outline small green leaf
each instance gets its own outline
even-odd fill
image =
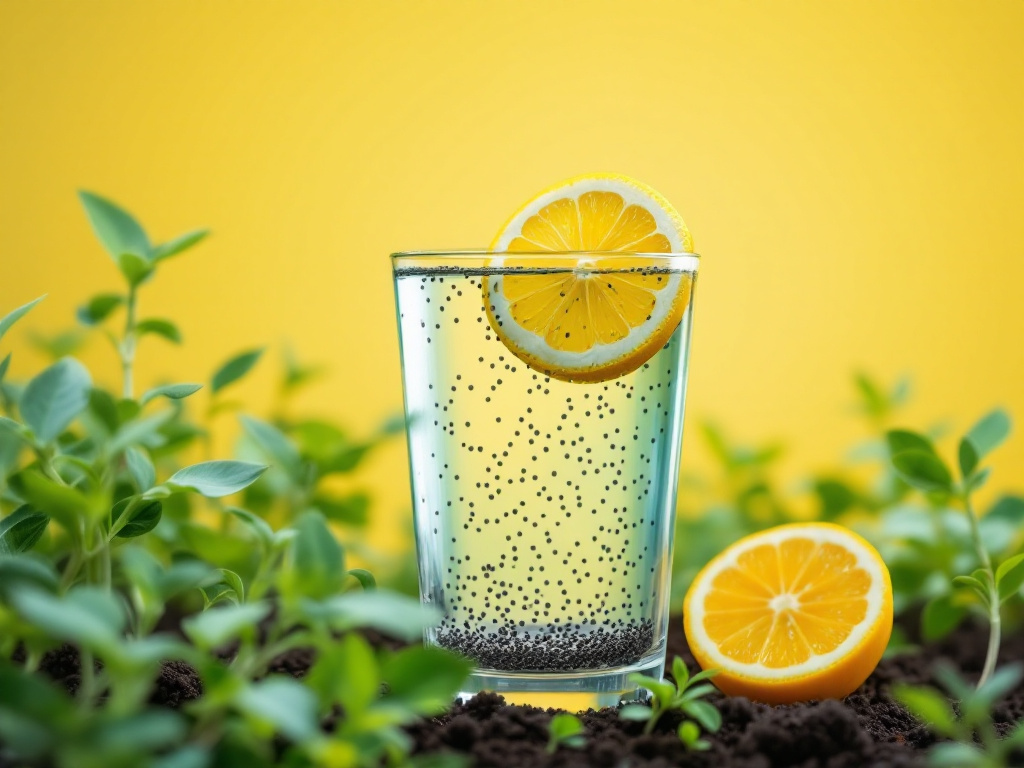
[[[986,682],[978,688],[972,701],[963,701],[964,714],[968,721],[979,722],[975,718],[986,717],[994,705],[1010,693],[1018,688],[1024,673],[1024,667],[1019,663],[1004,665],[996,670]],[[971,713],[966,710],[972,706],[978,711]]]
[[[156,482],[156,473],[154,465],[146,453],[134,447],[130,447],[125,450],[126,464],[139,492],[143,493],[153,487]]]
[[[182,560],[173,563],[157,575],[156,584],[161,600],[165,602],[178,595],[188,591],[202,587],[212,582],[216,577],[217,571],[201,561],[195,560]]]
[[[700,730],[697,724],[688,720],[681,723],[677,732],[678,736],[685,746],[691,749],[702,750],[707,749],[707,743],[700,739]]]
[[[988,479],[991,472],[991,467],[986,467],[976,472],[970,480],[968,490],[972,492],[982,487]]]
[[[229,569],[221,568],[219,572],[223,581],[230,589],[234,591],[239,602],[244,602],[245,598],[245,591],[244,584],[240,576],[235,572]]]
[[[98,324],[104,320],[116,309],[124,303],[124,297],[118,294],[101,294],[92,298],[84,305],[78,308],[76,315],[79,321],[90,326]]]
[[[259,419],[250,416],[242,415],[240,420],[246,432],[273,463],[286,473],[293,483],[300,484],[304,481],[304,475],[302,463],[298,450],[292,441],[276,427]]]
[[[263,620],[270,612],[270,604],[255,602],[239,605],[235,605],[212,609],[185,619],[182,623],[182,628],[187,637],[199,646],[208,649],[220,646],[246,632],[252,632],[256,624]]]
[[[390,689],[385,702],[400,702],[418,714],[425,715],[439,714],[449,705],[472,669],[473,663],[468,659],[438,648],[427,646],[410,646],[390,656],[382,665],[381,676],[388,684]]]
[[[585,741],[581,735],[585,728],[577,716],[567,713],[558,713],[553,716],[549,724],[550,739],[547,748],[548,754],[553,754],[559,745],[578,748],[584,745]]]
[[[135,444],[146,444],[156,448],[163,442],[159,435],[159,430],[174,417],[174,411],[166,410],[152,415],[134,419],[122,424],[110,441],[107,446],[108,454],[115,455]]]
[[[648,706],[637,704],[628,704],[621,707],[618,711],[618,715],[620,719],[631,721],[646,721],[650,719],[652,715],[652,709]]]
[[[376,581],[374,576],[368,571],[364,569],[357,568],[348,570],[348,575],[349,575],[357,579],[364,590],[371,590],[376,588]]]
[[[141,225],[125,210],[111,201],[87,191],[79,190],[79,197],[94,231],[98,239],[111,256],[115,258],[128,253],[147,258],[150,252],[149,240]]]
[[[261,356],[264,349],[260,348],[241,353],[224,363],[214,374],[211,380],[211,390],[215,394],[241,378],[251,370]]]
[[[104,651],[109,650],[117,645],[125,625],[125,617],[120,603],[111,593],[96,587],[80,586],[72,589],[63,599],[35,590],[23,590],[11,596],[15,607],[25,620],[56,638],[82,645],[90,649]]]
[[[52,442],[67,428],[88,405],[92,384],[90,374],[83,365],[73,358],[67,357],[53,364],[30,381],[21,397],[20,410],[22,417],[38,439],[46,443]]]
[[[637,673],[632,673],[627,677],[630,681],[651,691],[663,708],[669,707],[676,692],[676,688],[670,683]]]
[[[823,477],[815,480],[813,487],[815,493],[818,497],[820,505],[819,517],[823,520],[833,520],[856,505],[859,499],[858,494],[844,481],[834,478]]]
[[[945,696],[930,688],[914,687],[903,684],[896,684],[893,689],[893,695],[900,703],[918,719],[928,725],[939,734],[949,736],[954,734],[956,727],[955,717],[949,701]]]
[[[363,526],[368,522],[369,516],[370,497],[364,493],[355,493],[345,496],[330,496],[322,492],[314,494],[310,501],[311,506],[317,509],[330,521],[352,526]]]
[[[140,256],[132,253],[125,253],[116,257],[116,261],[122,274],[131,286],[135,287],[145,282],[152,274],[153,270],[153,266],[144,256]]]
[[[31,549],[41,537],[49,523],[50,518],[30,505],[26,504],[19,507],[8,516],[0,520],[0,555],[7,555],[25,552]]]
[[[12,594],[26,588],[30,590],[34,588],[54,593],[59,589],[59,576],[48,560],[30,553],[20,554],[10,554],[0,558],[0,595],[10,603]]]
[[[958,457],[962,477],[965,479],[969,478],[977,467],[979,458],[978,454],[973,445],[966,437],[959,442]]]
[[[265,551],[269,552],[273,546],[274,534],[273,530],[266,521],[247,510],[236,507],[228,507],[226,511],[244,522],[247,528],[255,533]]]
[[[188,383],[180,383],[161,386],[151,389],[144,393],[139,402],[144,405],[158,397],[164,397],[175,400],[186,398],[202,388],[202,384]]]
[[[255,482],[268,467],[247,462],[233,461],[208,461],[183,468],[170,477],[166,482],[167,486],[177,490],[193,490],[208,498],[218,498],[238,492]]]
[[[110,754],[146,752],[160,749],[177,744],[183,739],[187,730],[186,720],[181,714],[165,709],[155,709],[120,716],[102,721],[90,736],[93,747],[99,754]]]
[[[295,527],[297,531],[293,544],[293,555],[292,566],[297,588],[302,595],[315,598],[323,598],[338,592],[345,574],[343,551],[321,515],[317,513],[306,513],[300,517]]]
[[[209,235],[209,230],[203,229],[198,230],[193,230],[164,243],[156,246],[152,250],[150,256],[151,260],[155,262],[174,256],[192,247]]]
[[[410,641],[419,638],[424,628],[435,624],[441,619],[438,610],[432,606],[422,604],[418,599],[385,590],[360,590],[338,595],[316,603],[310,603],[305,606],[312,618],[326,621],[333,628],[341,631],[367,627],[375,629],[392,636]]]
[[[26,469],[9,479],[11,486],[16,489],[20,496],[35,507],[49,515],[69,531],[77,531],[82,518],[91,517],[95,507],[90,499],[81,491],[71,486],[58,484],[34,470]]]
[[[672,662],[672,671],[677,689],[682,690],[686,688],[689,682],[690,675],[685,663],[680,657],[676,656]]]
[[[180,344],[182,340],[182,336],[178,327],[170,320],[158,318],[150,318],[139,321],[136,325],[135,330],[136,334],[140,337],[147,335],[156,335],[176,344]]]
[[[703,670],[695,674],[690,678],[689,685],[692,685],[698,682],[710,679],[719,674],[720,670],[716,668],[708,668],[710,669]]]
[[[318,696],[324,709],[328,709],[336,704],[341,704],[348,716],[357,719],[378,696],[381,683],[377,661],[373,650],[367,641],[357,633],[348,633],[338,641],[330,644],[321,650],[306,679],[306,683]]]
[[[1,383],[9,367],[10,361],[11,361],[12,353],[8,353],[4,359],[0,363],[0,381]]]
[[[28,312],[46,296],[44,295],[24,305],[13,310],[0,319],[0,338],[2,338],[9,329],[23,316]]]
[[[236,697],[236,706],[250,717],[269,723],[278,732],[292,740],[302,742],[320,734],[317,715],[317,702],[313,692],[300,682],[290,677],[272,676],[251,684],[242,690]]]
[[[948,742],[938,744],[931,748],[928,754],[927,765],[931,768],[976,768],[987,764],[985,755],[977,748],[969,744],[961,742]]]
[[[909,485],[919,490],[927,492],[934,491],[943,491],[948,493],[952,491],[952,477],[947,467],[935,454],[920,450],[903,450],[892,456],[892,463],[898,475]]]
[[[968,432],[965,439],[971,443],[979,459],[985,456],[1004,442],[1011,432],[1011,421],[1009,415],[1001,409],[996,409],[979,420]]]
[[[720,729],[722,721],[721,715],[718,709],[708,702],[697,700],[683,702],[682,707],[683,711],[695,720],[707,731],[712,733],[716,732]]]
[[[1024,581],[1024,552],[1008,559],[1001,563],[996,572],[996,580],[1001,602],[1007,600],[1018,593]]]
[[[934,598],[927,602],[922,614],[922,636],[927,641],[934,641],[945,637],[963,621],[967,614],[967,607],[954,603],[952,594],[945,594]]]
[[[921,451],[935,455],[936,451],[932,442],[927,436],[907,430],[891,430],[886,433],[886,442],[891,456],[910,450]]]
[[[154,529],[159,522],[162,514],[162,503],[158,501],[141,500],[137,497],[130,497],[115,504],[111,511],[111,518],[115,526],[125,518],[116,536],[122,538],[133,538],[144,534]],[[128,506],[132,506],[130,512]],[[135,502],[133,507],[131,502]]]

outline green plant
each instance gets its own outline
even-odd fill
[[[929,750],[928,763],[935,768],[1003,768],[1017,763],[1011,762],[1012,752],[1024,749],[1024,723],[1019,723],[1001,739],[997,733],[992,716],[993,706],[1004,696],[1017,688],[1022,678],[1022,668],[1018,665],[1006,666],[993,673],[983,684],[973,690],[951,667],[939,665],[935,671],[936,676],[958,704],[959,718],[948,696],[933,688],[898,685],[893,688],[893,694],[901,704],[939,736],[950,740],[936,745]]]
[[[631,681],[649,690],[652,694],[650,706],[635,704],[625,705],[618,712],[622,719],[645,722],[643,733],[652,733],[659,719],[667,712],[677,711],[691,719],[684,719],[678,728],[678,736],[689,749],[705,750],[710,747],[708,742],[700,738],[700,727],[709,732],[717,732],[721,726],[721,715],[716,707],[701,699],[715,690],[714,686],[703,682],[717,674],[717,670],[704,670],[691,677],[685,664],[678,656],[672,662],[672,672],[675,682],[660,680],[636,673],[629,675]]]
[[[97,295],[77,311],[80,322],[104,331],[117,351],[121,376],[117,394],[97,386],[83,365],[55,347],[61,358],[23,385],[9,380],[10,353],[0,366],[0,524],[0,737],[5,757],[26,765],[198,768],[211,765],[372,767],[409,764],[409,741],[400,726],[442,711],[470,669],[467,660],[437,649],[412,647],[393,653],[375,650],[357,632],[366,627],[411,640],[438,617],[418,601],[376,587],[375,578],[363,568],[351,568],[327,518],[341,519],[321,498],[320,480],[327,474],[351,472],[382,436],[396,431],[393,422],[367,441],[352,441],[332,423],[286,420],[286,396],[313,376],[289,357],[276,424],[246,416],[244,450],[260,460],[183,462],[183,454],[210,434],[186,410],[201,384],[164,384],[136,396],[134,370],[139,339],[151,334],[179,344],[182,334],[170,320],[138,317],[139,291],[164,260],[194,245],[207,234],[201,230],[154,247],[132,215],[94,194],[80,195],[94,229],[127,281],[124,292]],[[172,660],[186,661],[201,680],[204,696],[176,710],[147,705],[155,680]],[[221,392],[252,370],[262,351],[253,349],[230,358],[211,375],[204,423],[239,404],[220,399]],[[75,651],[82,671],[73,695],[52,685],[40,668],[67,643]],[[304,681],[271,672],[276,662],[298,648],[315,659]],[[0,318],[0,338],[34,307],[38,299]],[[126,317],[121,333],[103,330],[122,308]],[[219,499],[240,494],[254,509],[227,505]],[[180,634],[158,632],[166,622],[179,626]],[[359,499],[361,521],[369,500]],[[284,478],[284,492],[272,484]]]
[[[549,740],[546,748],[547,754],[554,754],[560,746],[580,749],[585,744],[584,727],[577,716],[567,713],[559,713],[553,716],[549,724]]]
[[[955,626],[967,611],[961,597],[964,590],[973,593],[983,606],[990,625],[990,637],[983,668],[978,685],[983,686],[995,670],[999,650],[1002,620],[1000,606],[1019,592],[1024,579],[1024,554],[1015,555],[994,567],[971,496],[988,478],[990,470],[980,466],[982,460],[1008,437],[1011,426],[1009,416],[1001,410],[995,410],[984,417],[961,438],[958,448],[959,482],[955,481],[947,463],[940,457],[930,437],[907,430],[889,430],[887,437],[892,465],[902,480],[927,496],[931,503],[940,508],[952,501],[959,504],[966,515],[978,567],[969,575],[955,576],[953,586],[959,589],[931,602],[926,610],[926,622]]]

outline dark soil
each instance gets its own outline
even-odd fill
[[[970,680],[979,674],[987,640],[987,626],[965,625],[942,641],[916,651],[883,660],[869,679],[852,695],[843,700],[774,707],[754,703],[744,698],[715,695],[709,698],[721,711],[724,723],[719,733],[706,736],[712,747],[707,752],[687,752],[676,735],[680,716],[665,714],[652,735],[642,735],[642,723],[621,721],[613,710],[591,711],[580,716],[586,728],[586,745],[580,749],[560,748],[553,754],[547,754],[548,724],[555,710],[506,705],[500,696],[483,693],[466,702],[458,702],[448,714],[408,727],[417,754],[449,752],[467,755],[474,766],[508,768],[667,768],[672,765],[699,768],[841,768],[924,766],[924,751],[936,739],[887,695],[891,683],[936,684],[931,670],[942,659],[960,669]],[[202,695],[201,682],[193,669],[181,662],[165,663],[150,698],[152,704],[177,707]],[[45,654],[40,669],[73,692],[80,681],[79,655],[67,647]],[[1024,717],[1024,690],[1016,691],[997,705],[994,712],[998,730],[1003,733]],[[301,677],[307,672],[314,658],[308,649],[295,649],[275,660],[270,671]],[[682,632],[682,621],[677,618],[670,623],[668,657],[681,656],[691,669],[696,668]],[[1000,663],[1024,662],[1024,632],[1003,640]],[[368,632],[370,641],[379,647],[399,648],[399,641]]]

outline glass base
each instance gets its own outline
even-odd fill
[[[511,672],[489,669],[475,669],[457,696],[465,701],[481,691],[493,692],[504,697],[508,704],[529,705],[544,708],[550,707],[572,711],[582,711],[617,706],[622,703],[646,702],[650,693],[628,679],[631,674],[638,673],[658,679],[662,678],[666,652],[662,650],[627,666],[590,670],[578,670],[563,672]]]

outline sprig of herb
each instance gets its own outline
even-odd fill
[[[546,749],[547,754],[554,754],[560,746],[578,749],[585,745],[584,726],[577,716],[567,713],[559,713],[553,716],[549,724],[549,739]]]
[[[717,674],[718,670],[704,670],[691,677],[685,663],[678,656],[672,662],[672,672],[675,682],[660,680],[636,673],[631,674],[628,679],[652,692],[650,706],[631,704],[623,706],[619,711],[619,718],[645,722],[643,733],[652,733],[659,720],[666,712],[677,711],[693,719],[683,721],[678,728],[678,735],[688,749],[705,750],[711,747],[706,740],[700,738],[700,729],[712,733],[717,732],[721,726],[721,715],[717,708],[701,699],[716,690],[714,686],[704,682]]]
[[[954,481],[953,474],[929,437],[909,430],[890,430],[886,435],[892,464],[899,477],[910,486],[922,492],[939,507],[950,501],[958,502],[965,512],[970,529],[970,536],[979,567],[970,575],[957,576],[952,580],[955,586],[967,588],[975,594],[985,609],[990,626],[990,635],[984,664],[978,685],[983,686],[994,672],[998,657],[1002,623],[1000,606],[1018,592],[1024,580],[1024,554],[1011,557],[995,568],[982,534],[972,495],[989,477],[990,469],[980,467],[981,460],[1008,438],[1011,427],[1010,417],[1003,410],[995,410],[976,423],[959,442],[958,461],[961,480]],[[955,625],[962,612],[952,599],[941,603],[933,602],[926,610],[926,618],[934,624],[942,620]]]

